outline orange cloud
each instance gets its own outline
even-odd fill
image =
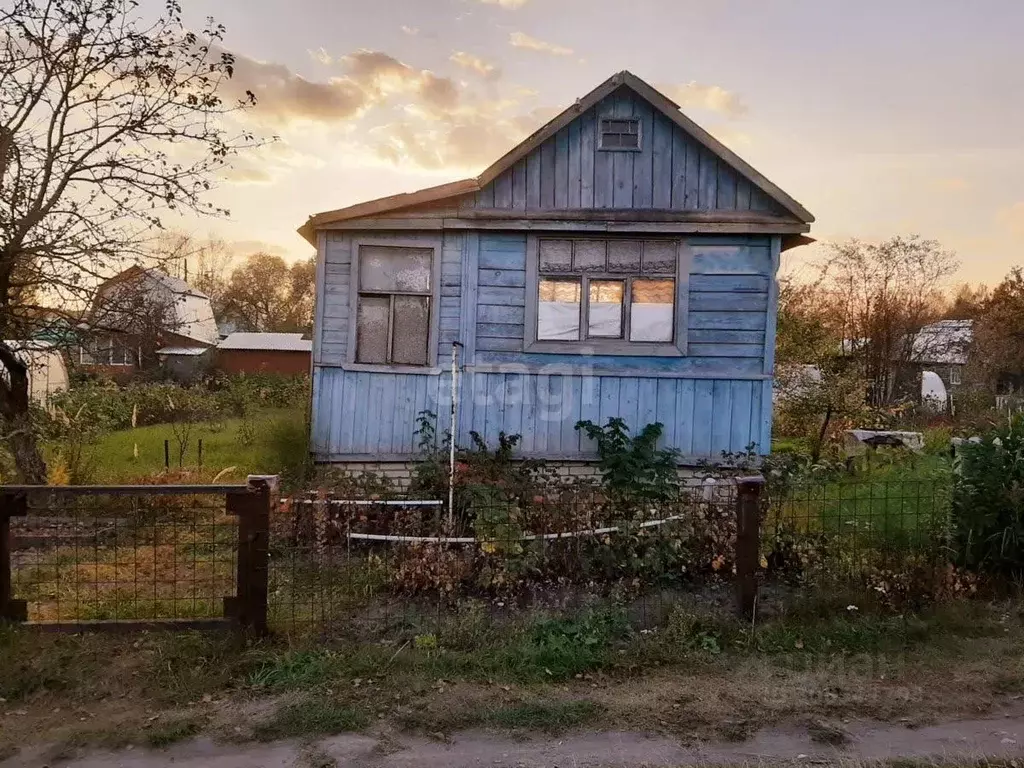
[[[700,108],[715,112],[731,118],[740,117],[747,113],[748,109],[737,94],[716,85],[703,84],[693,81],[677,85],[659,85],[659,89],[683,108]]]
[[[569,56],[574,53],[573,49],[541,40],[533,37],[522,32],[511,32],[509,39],[510,44],[514,47],[526,49],[558,56]]]

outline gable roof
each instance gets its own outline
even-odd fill
[[[333,223],[390,212],[458,197],[479,191],[591,108],[620,88],[629,88],[759,189],[802,223],[811,224],[815,217],[799,203],[718,140],[681,112],[678,105],[638,77],[626,70],[614,75],[540,128],[483,171],[479,176],[423,189],[415,192],[395,195],[312,215],[298,231],[309,243],[315,244],[315,229]]]
[[[119,286],[134,286],[145,295],[151,297],[155,291],[165,291],[167,296],[163,297],[172,316],[168,318],[171,325],[167,330],[175,335],[209,345],[215,343],[219,338],[211,301],[209,297],[186,282],[156,269],[133,265],[98,286],[91,308],[82,327],[87,328],[93,325],[94,329],[130,333],[137,319],[131,311],[125,312],[125,307],[117,301]]]

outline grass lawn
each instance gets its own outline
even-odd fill
[[[852,474],[837,477],[833,475],[797,482],[775,507],[773,520],[783,522],[800,531],[855,537],[864,541],[907,542],[920,536],[930,541],[933,534],[944,526],[948,517],[951,494],[952,472],[949,459],[939,455],[886,454],[881,452],[870,458],[861,457]]]
[[[202,439],[202,464],[200,478],[207,480],[228,468],[235,468],[223,477],[226,482],[244,479],[247,474],[279,473],[284,463],[300,461],[306,450],[304,435],[305,413],[299,409],[271,409],[258,412],[248,419],[229,418],[222,421],[197,423],[192,427],[181,464],[184,469],[199,470],[198,441]],[[125,482],[159,473],[165,468],[164,441],[169,441],[170,463],[171,470],[179,468],[179,442],[171,424],[163,424],[109,433],[86,448],[88,473],[96,482]]]

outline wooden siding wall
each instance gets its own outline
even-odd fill
[[[470,429],[496,444],[498,432],[523,435],[522,453],[553,458],[585,458],[594,450],[573,428],[580,418],[603,422],[620,415],[634,428],[660,420],[665,426],[665,443],[689,457],[716,457],[723,451],[742,451],[751,443],[764,450],[770,443],[771,387],[769,378],[774,340],[773,274],[776,267],[770,237],[690,237],[689,355],[681,358],[658,358],[524,354],[526,239],[525,234],[485,233],[444,234],[442,262],[440,368],[448,364],[451,340],[460,339],[466,346],[468,368],[460,399],[460,442],[467,443]],[[433,375],[345,370],[348,333],[351,236],[333,233],[326,238],[320,334],[316,342],[313,402],[313,449],[319,461],[409,457],[416,450],[415,418],[424,409],[446,415],[450,401],[450,378],[446,371]]]
[[[540,147],[461,204],[466,208],[519,210],[624,209],[756,211],[779,215],[788,215],[777,203],[641,98],[625,90],[607,97],[545,142]],[[598,150],[599,120],[613,117],[639,119],[642,139],[640,152]]]
[[[349,308],[351,282],[352,244],[359,237],[345,233],[327,232],[322,284],[318,289],[323,294],[318,297],[323,306],[318,312],[319,328],[314,340],[314,363],[341,364],[348,360],[349,322],[355,319]],[[451,343],[459,338],[460,325],[462,252],[465,236],[461,233],[444,233],[442,246],[440,311],[438,362],[443,366],[450,355]],[[415,234],[403,233],[393,235],[373,233],[367,236],[376,241],[395,239],[404,242],[418,238]],[[428,244],[433,242],[433,237],[424,235],[422,239]]]
[[[610,417],[621,416],[632,427],[660,421],[665,425],[664,442],[688,457],[718,457],[722,451],[743,451],[751,443],[760,443],[765,404],[761,380],[651,378],[642,376],[485,372],[469,370],[461,382],[459,443],[468,445],[470,430],[478,432],[491,445],[497,445],[499,431],[522,434],[521,452],[525,455],[552,458],[586,458],[594,455],[594,446],[573,428],[581,418],[605,424]],[[426,409],[440,415],[439,431],[443,431],[450,403],[450,376],[446,373],[436,376],[348,371],[338,368],[321,368],[315,378],[313,450],[320,461],[409,458],[417,450],[416,415]]]
[[[690,276],[688,333],[689,354],[684,358],[637,358],[536,354],[523,354],[526,289],[526,235],[516,234],[484,234],[480,235],[476,341],[476,363],[576,364],[618,369],[659,370],[664,372],[749,375],[762,373],[765,350],[770,279],[773,273],[770,238],[689,237],[693,257]]]

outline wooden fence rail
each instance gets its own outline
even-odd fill
[[[277,476],[249,476],[247,484],[226,485],[82,486],[0,486],[0,621],[20,623],[52,631],[170,629],[215,628],[233,626],[245,631],[262,634],[267,632],[269,559],[269,514],[279,485]],[[223,597],[223,615],[219,617],[186,616],[167,619],[129,619],[81,620],[79,616],[67,621],[29,622],[30,602],[15,595],[13,519],[31,520],[36,509],[42,516],[56,500],[76,502],[88,497],[117,497],[137,500],[175,496],[182,497],[225,496],[225,513],[237,519],[237,541],[235,545],[235,594]],[[100,563],[83,561],[75,565],[98,570]],[[118,566],[115,561],[114,571],[116,583]]]

